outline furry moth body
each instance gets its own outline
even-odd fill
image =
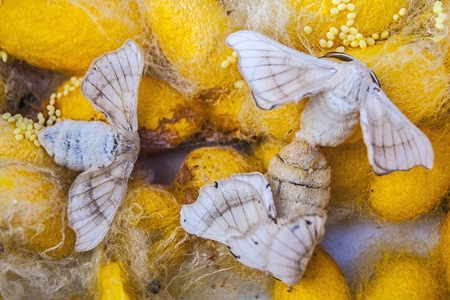
[[[268,110],[292,102],[297,102],[306,97],[310,97],[301,116],[301,130],[295,135],[314,146],[335,146],[343,142],[353,131],[359,121],[362,128],[364,141],[368,150],[368,159],[375,173],[381,176],[397,170],[408,170],[415,166],[421,165],[428,169],[433,166],[434,153],[430,142],[424,134],[400,112],[371,78],[371,71],[363,64],[356,60],[339,63],[331,60],[319,59],[291,49],[259,33],[251,31],[239,31],[229,36],[225,42],[238,53],[240,71],[252,90],[252,95],[258,107]]]
[[[230,177],[205,186],[200,189],[199,196],[195,203],[188,205],[183,205],[180,215],[182,227],[189,233],[220,242],[228,246],[232,254],[237,260],[245,265],[268,273],[289,285],[293,285],[300,280],[316,245],[322,238],[325,219],[321,213],[295,214],[288,218],[279,217],[276,210],[270,185],[261,173],[251,173],[249,174],[235,174]]]
[[[39,140],[49,155],[53,157],[56,163],[77,171],[83,171],[74,181],[69,191],[68,219],[77,236],[75,251],[86,251],[95,247],[103,240],[109,229],[119,206],[127,189],[128,180],[139,152],[139,137],[137,133],[137,99],[138,89],[144,66],[143,54],[138,45],[132,40],[127,40],[122,47],[113,52],[107,53],[98,58],[93,62],[84,79],[81,86],[82,93],[93,105],[96,109],[104,114],[110,125],[102,122],[88,122],[67,120],[42,130],[39,135]]]

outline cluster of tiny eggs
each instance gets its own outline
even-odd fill
[[[346,23],[340,26],[340,30],[335,27],[330,27],[329,31],[326,34],[326,38],[320,39],[319,42],[320,47],[325,48],[329,48],[333,47],[335,38],[338,37],[342,40],[342,45],[336,48],[336,52],[345,52],[345,47],[349,46],[353,48],[359,47],[363,49],[369,46],[373,46],[379,38],[386,39],[389,35],[388,31],[384,31],[380,34],[374,33],[370,36],[366,37],[359,32],[357,28],[353,26],[357,15],[355,11],[357,7],[349,1],[351,0],[332,0],[332,4],[337,5],[330,10],[331,15],[338,15],[341,11],[348,10]],[[396,22],[401,17],[406,15],[406,8],[401,8],[397,15],[396,13],[393,18]],[[303,31],[307,34],[311,34],[313,30],[310,26],[305,26]]]
[[[36,145],[34,146],[40,147],[39,141],[37,138],[40,130],[45,126],[50,126],[61,121],[61,111],[55,108],[56,100],[68,95],[71,92],[75,91],[75,89],[79,87],[82,81],[82,78],[71,77],[71,85],[64,85],[64,92],[53,93],[51,94],[49,104],[46,108],[48,117],[46,120],[42,112],[37,115],[38,122],[36,122],[19,114],[12,116],[11,113],[4,113],[2,116],[3,119],[11,123],[15,123],[16,127],[13,131],[16,140],[20,141],[24,139],[28,139]]]
[[[447,16],[447,14],[443,12],[442,3],[441,1],[435,1],[433,5],[433,12],[437,14],[437,16],[435,19],[435,28],[437,28],[439,30],[443,30],[445,26],[444,25],[444,21],[446,20]]]
[[[232,55],[228,56],[226,60],[222,61],[221,66],[221,67],[225,69],[229,67],[232,64],[236,63],[238,56],[235,50],[234,52],[233,50]],[[239,80],[234,83],[234,87],[237,89],[238,89],[244,86],[245,82],[243,80]]]

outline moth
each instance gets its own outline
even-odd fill
[[[318,213],[303,214],[287,218],[279,217],[272,196],[271,186],[261,173],[250,173],[248,174],[235,174],[230,177],[205,186],[200,189],[198,199],[192,204],[183,206],[180,213],[182,227],[189,233],[226,244],[232,254],[237,260],[245,265],[268,273],[289,285],[293,285],[300,280],[316,245],[321,239],[325,219]]]
[[[97,110],[104,114],[109,123],[66,120],[44,129],[39,133],[39,141],[47,152],[54,160],[58,164],[73,170],[82,172],[74,181],[69,191],[68,220],[77,237],[74,251],[87,251],[97,246],[104,238],[107,233],[127,189],[127,183],[140,149],[137,118],[137,103],[138,89],[144,66],[144,60],[142,52],[137,44],[131,40],[127,40],[124,45],[115,51],[107,53],[94,60],[82,82],[81,89],[83,94]]]
[[[434,155],[431,143],[425,135],[411,122],[400,111],[389,99],[373,79],[373,73],[365,65],[348,55],[330,54],[327,58],[336,58],[346,61],[341,64],[333,60],[316,58],[292,49],[257,32],[249,31],[239,31],[229,35],[225,42],[238,53],[239,61],[239,69],[251,89],[256,105],[262,109],[269,110],[291,102],[297,102],[306,97],[310,97],[301,116],[301,130],[295,134],[314,146],[335,146],[341,143],[354,131],[359,119],[368,153],[368,159],[376,175],[383,175],[398,170],[407,170],[419,165],[429,169],[433,166]]]

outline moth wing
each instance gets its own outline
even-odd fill
[[[133,163],[129,161],[121,161],[119,160],[105,167],[92,170],[88,170],[80,174],[73,183],[69,191],[69,195],[68,218],[70,227],[75,231],[77,238],[75,246],[75,251],[86,251],[95,247],[103,240],[109,229],[120,204],[126,192],[128,179],[133,169]]]
[[[294,285],[301,279],[315,247],[320,241],[324,225],[324,220],[318,213],[296,217],[289,221],[285,220],[279,219],[277,223],[270,221],[261,222],[246,234],[241,236],[234,236],[229,238],[226,243],[232,253],[238,261],[245,265],[268,273],[280,280],[289,285]]]
[[[142,52],[137,44],[131,40],[127,40],[123,46],[115,51],[107,53],[94,60],[90,68],[86,74],[81,86],[81,90],[83,94],[93,105],[95,109],[103,113],[107,119],[109,123],[118,128],[129,131],[136,131],[138,127],[136,109],[137,111],[137,103],[138,89],[142,74],[144,65],[144,58]]]
[[[367,95],[361,102],[360,119],[364,141],[367,147],[369,161],[374,171],[378,175],[383,175],[398,170],[408,170],[416,166],[421,165],[428,169],[432,169],[434,156],[432,145],[424,133],[419,129],[408,119],[402,113],[388,98],[383,91],[374,84],[368,88]]]
[[[188,232],[196,235],[200,237],[214,240],[223,243],[232,235],[240,235],[244,234],[255,224],[262,220],[268,220],[275,211],[272,212],[268,207],[273,205],[272,194],[267,181],[261,173],[251,173],[234,175],[227,179],[220,180],[212,184],[206,185],[200,189],[198,199],[192,204],[183,206],[180,214],[182,227]],[[268,205],[263,202],[272,203]]]
[[[338,62],[316,58],[292,49],[257,32],[249,31],[239,31],[230,35],[226,40],[227,45],[232,48],[237,52],[239,59],[239,69],[252,91],[253,97],[258,107],[267,110],[292,102],[297,102],[303,98],[321,92],[324,88],[323,83],[335,74],[339,66]]]

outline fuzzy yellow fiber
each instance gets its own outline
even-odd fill
[[[287,143],[284,143],[278,140],[272,139],[266,139],[258,143],[252,148],[250,153],[251,157],[256,159],[261,165],[261,173],[266,173],[268,169],[270,160],[277,154],[278,154],[283,147],[287,145]]]
[[[371,208],[379,217],[398,222],[416,218],[420,215],[425,213],[435,206],[449,190],[450,184],[450,163],[449,165],[450,154],[448,150],[450,146],[450,135],[431,131],[425,131],[433,146],[435,154],[434,164],[432,170],[427,170],[422,167],[416,167],[406,172],[396,172],[383,176],[374,178],[371,185],[371,192],[368,200]]]
[[[11,236],[15,243],[19,242],[39,253],[45,252],[48,256],[55,258],[67,257],[73,252],[75,241],[75,234],[67,224],[67,218],[61,214],[67,204],[66,192],[63,185],[50,175],[53,170],[45,169],[41,170],[30,164],[25,163],[17,164],[9,164],[2,161],[0,171],[0,226],[4,228],[10,228],[11,232],[18,236]],[[49,250],[52,246],[56,249]]]
[[[41,68],[50,69],[70,74],[84,74],[93,60],[105,52],[114,50],[123,44],[126,39],[135,38],[145,30],[140,20],[141,16],[136,2],[119,0],[111,1],[106,5],[101,1],[80,1],[76,4],[66,1],[55,1],[39,0],[30,2],[25,0],[17,1],[4,1],[0,8],[0,18],[4,23],[0,29],[0,47],[12,56],[26,61],[30,64]]]
[[[340,12],[336,15],[331,14],[330,10],[336,6],[330,0],[322,1],[300,1],[288,0],[289,11],[293,12],[291,18],[286,27],[290,37],[297,48],[301,49],[304,47],[301,40],[307,40],[312,48],[319,49],[319,39],[327,39],[325,34],[329,31],[330,27],[334,27],[340,30],[341,26],[346,24],[347,20],[347,15],[351,12],[346,9]],[[384,0],[371,1],[369,0],[362,0],[357,2],[352,2],[356,8],[355,12],[356,14],[355,22],[352,26],[365,36],[370,36],[374,33],[380,34],[392,23],[394,23],[393,16],[398,13],[401,8],[409,8],[409,1],[404,0],[395,2]],[[336,37],[334,41],[333,49],[343,44],[340,38]],[[310,26],[313,30],[312,34],[305,34],[303,30],[303,26]]]
[[[209,147],[205,147],[193,151],[187,156],[173,182],[172,187],[179,203],[184,204],[194,203],[198,196],[198,190],[203,186],[220,179],[226,178],[236,173],[247,173],[260,170],[258,168],[250,158],[241,154],[233,148]]]
[[[120,263],[116,261],[116,262],[107,263],[101,267],[98,273],[97,283],[98,287],[98,294],[96,299],[101,300],[128,300],[130,299],[124,289],[124,282],[123,273],[121,269]]]
[[[374,273],[371,279],[357,295],[357,299],[364,299],[368,300],[373,299],[387,299],[410,300],[433,299],[440,299],[440,291],[439,284],[432,269],[427,265],[427,261],[422,258],[400,254],[396,256],[385,255],[374,267]]]
[[[140,130],[141,142],[141,148],[168,148],[175,147],[181,143],[186,141],[201,130],[206,118],[206,111],[204,105],[201,101],[194,99],[190,100],[181,94],[166,83],[162,81],[146,77],[141,80],[139,89],[138,114],[138,121]]]
[[[312,257],[307,266],[305,273],[300,282],[290,288],[288,292],[288,286],[280,281],[274,281],[272,292],[272,300],[288,300],[293,299],[299,300],[306,299],[310,300],[329,299],[351,299],[350,294],[350,290],[345,278],[337,264],[329,254],[319,246],[315,249]]]
[[[371,168],[367,156],[367,148],[361,139],[359,142],[342,144],[336,147],[324,147],[319,150],[325,155],[328,164],[332,171],[330,189],[331,187],[330,203],[334,204],[341,203],[348,203],[348,202],[364,205],[369,195],[371,181],[376,177]]]
[[[433,47],[431,40],[423,41],[419,43],[413,43],[405,44],[409,40],[405,37],[396,37],[396,38],[365,49],[351,49],[347,52],[365,63],[372,69],[380,80],[382,89],[393,103],[414,123],[420,126],[420,122],[434,120],[443,114],[444,119],[446,113],[444,108],[449,97],[448,81],[450,80],[450,74],[443,64],[441,59],[425,49]]]
[[[295,134],[300,128],[300,115],[306,102],[306,98],[297,104],[291,103],[272,110],[266,111],[257,107],[254,102],[249,93],[245,102],[244,100],[242,109],[239,114],[239,119],[244,133],[250,136],[256,136],[261,137],[274,138],[286,143],[290,142],[294,138]]]
[[[14,123],[10,123],[0,118],[0,157],[6,159],[14,159],[29,162],[41,166],[50,166],[53,168],[60,168],[55,164],[51,158],[45,151],[42,147],[36,147],[33,142],[29,141],[28,139],[24,139],[20,141],[16,140],[13,131],[16,127]]]
[[[225,9],[216,0],[196,0],[185,2],[170,0],[147,0],[147,16],[150,22],[152,31],[165,55],[171,62],[180,75],[204,89],[229,86],[237,80],[240,76],[236,68],[222,69],[221,64],[233,51],[224,44],[225,39],[232,31],[228,25],[228,17]]]

